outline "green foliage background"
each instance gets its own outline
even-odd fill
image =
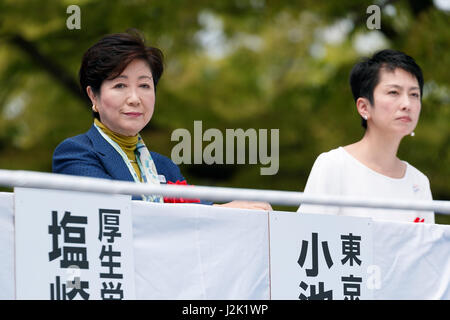
[[[260,165],[181,165],[182,172],[191,184],[302,191],[313,163],[320,153],[358,140],[363,134],[348,83],[348,73],[358,59],[384,47],[402,50],[415,58],[424,71],[425,87],[422,115],[414,138],[405,137],[398,155],[429,176],[434,199],[450,200],[450,107],[450,83],[448,73],[450,62],[450,43],[449,12],[437,7],[433,1],[375,1],[381,8],[381,30],[368,30],[366,8],[374,1],[276,1],[272,0],[160,1],[128,0],[39,1],[1,0],[0,5],[0,167],[4,169],[19,169],[51,172],[52,151],[63,139],[87,131],[92,122],[90,107],[82,98],[77,85],[77,74],[82,54],[104,34],[122,32],[131,27],[141,30],[150,45],[161,48],[166,58],[164,74],[158,86],[156,108],[153,118],[142,134],[151,149],[168,156],[176,143],[170,140],[171,132],[179,127],[193,131],[193,120],[203,120],[203,130],[216,127],[224,132],[226,128],[280,129],[280,167],[277,175],[260,176]],[[70,16],[65,9],[74,3],[81,8],[81,30],[69,30],[65,23]],[[438,216],[438,223],[450,223],[449,217]],[[216,36],[207,46],[201,40],[208,36]],[[357,50],[357,43],[364,38],[368,40]],[[329,35],[340,30],[334,38]]]

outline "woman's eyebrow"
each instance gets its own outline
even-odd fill
[[[128,79],[128,76],[126,75],[120,75],[118,76],[111,80],[113,80],[122,78],[124,79]],[[151,80],[153,79],[152,76],[144,75],[140,76],[137,78],[140,79],[147,78]]]
[[[138,79],[148,78],[148,79],[152,80],[153,79],[152,76],[142,75],[143,76],[139,76]]]
[[[384,86],[389,87],[394,87],[400,89],[404,88],[403,87],[399,85],[395,84],[387,84]],[[408,88],[408,90],[419,90],[419,87],[415,86]]]

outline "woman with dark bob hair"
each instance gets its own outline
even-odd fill
[[[429,180],[425,175],[409,163],[398,158],[397,154],[401,141],[408,135],[414,136],[414,130],[418,122],[422,106],[423,76],[421,69],[414,59],[401,51],[386,49],[377,52],[371,57],[365,58],[354,65],[350,75],[350,85],[358,113],[365,131],[361,139],[354,143],[325,152],[319,155],[312,167],[304,192],[306,194],[315,194],[360,197],[373,197],[389,199],[409,199],[431,201],[432,197]],[[434,211],[426,211],[324,206],[309,204],[302,204],[297,211],[304,213],[330,214],[348,216],[370,217],[375,220],[384,220],[402,222],[416,222],[435,223]]]
[[[106,35],[85,52],[79,72],[79,79],[82,91],[91,100],[94,122],[88,132],[65,140],[55,148],[53,156],[53,172],[57,173],[154,184],[167,183],[186,183],[178,167],[168,158],[155,152],[149,151],[139,133],[150,121],[154,111],[156,86],[163,72],[163,54],[159,49],[145,45],[143,37],[135,29],[124,33]],[[241,208],[271,210],[269,203],[248,201],[233,201],[220,206]],[[164,203],[164,198],[158,195],[133,197],[133,199]]]

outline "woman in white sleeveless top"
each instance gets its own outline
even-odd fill
[[[432,200],[429,180],[425,175],[408,163],[399,159],[397,154],[400,143],[405,136],[413,134],[419,119],[423,85],[423,76],[420,68],[412,58],[401,52],[393,50],[382,50],[355,65],[351,71],[350,82],[358,113],[360,114],[365,132],[362,139],[352,144],[323,153],[317,158],[310,173],[304,192],[308,194],[321,194],[398,199]],[[434,223],[434,212],[325,206],[302,204],[297,211],[304,213],[313,213],[368,217],[379,220]]]

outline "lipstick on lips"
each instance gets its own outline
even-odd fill
[[[142,113],[138,112],[127,112],[125,113],[124,114],[131,117],[138,117],[142,115]]]
[[[403,122],[410,122],[413,120],[408,116],[404,116],[397,118],[397,119]]]

